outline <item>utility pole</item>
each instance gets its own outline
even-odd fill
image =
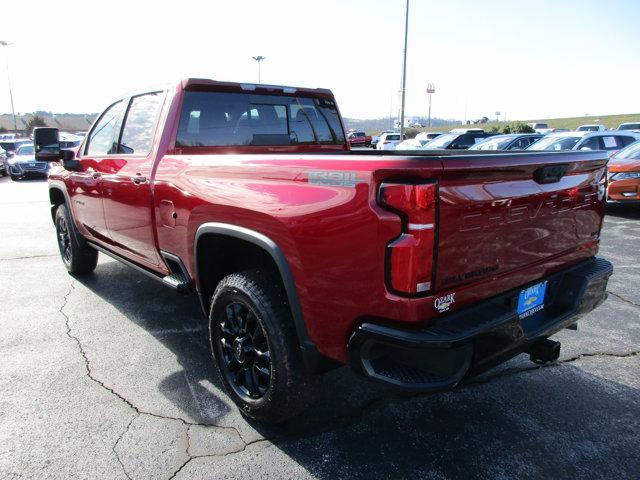
[[[258,68],[258,83],[261,83],[261,76],[260,65],[262,61],[266,59],[266,57],[262,56],[253,56],[255,57],[251,57],[257,62]]]
[[[435,93],[435,88],[433,83],[428,83],[427,88],[427,92],[429,96],[428,120],[428,127],[431,127],[431,106],[432,94]]]
[[[17,123],[14,106],[12,91],[10,74],[9,69],[8,56],[5,49],[5,63],[6,67],[8,84],[10,100],[13,120],[14,128],[13,134],[17,135]],[[7,47],[14,44],[10,42],[0,40],[0,46]]]
[[[407,53],[408,31],[409,9],[409,0],[406,0],[405,25],[404,49],[403,54],[402,86],[401,87],[401,101],[400,124],[400,141],[404,141],[404,119],[405,107],[406,85],[406,75]]]

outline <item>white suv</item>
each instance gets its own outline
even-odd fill
[[[377,150],[395,150],[397,145],[401,142],[400,137],[400,133],[395,132],[393,133],[385,133],[381,135],[376,147]],[[406,135],[404,137],[406,140]]]

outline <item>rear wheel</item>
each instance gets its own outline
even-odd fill
[[[63,204],[57,207],[55,217],[55,223],[59,249],[63,262],[69,273],[74,274],[84,274],[92,272],[97,267],[98,252],[89,246],[84,239],[76,230],[66,205]]]
[[[266,423],[279,423],[303,410],[313,399],[317,377],[311,377],[305,371],[298,345],[292,319],[278,277],[268,270],[257,269],[229,275],[222,280],[214,293],[210,313],[210,337],[212,350],[220,376],[228,393],[245,416]]]

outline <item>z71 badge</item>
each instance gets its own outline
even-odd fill
[[[451,293],[442,297],[439,297],[434,300],[434,307],[441,313],[448,311],[450,307],[455,301],[455,293]]]

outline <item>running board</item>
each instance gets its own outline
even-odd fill
[[[138,271],[180,293],[189,293],[192,291],[191,284],[187,271],[179,257],[165,252],[160,252],[172,273],[167,276],[162,276],[132,261],[127,259],[120,255],[90,241],[86,241],[91,247]]]
[[[160,253],[171,272],[170,275],[163,277],[163,282],[180,293],[188,293],[192,291],[191,280],[187,270],[180,257],[165,251],[160,251]]]

